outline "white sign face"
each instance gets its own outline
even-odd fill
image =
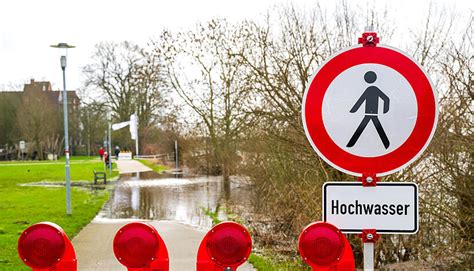
[[[20,141],[19,143],[19,147],[22,151],[23,150],[26,148],[26,144],[25,141]]]
[[[322,106],[322,115],[324,124],[329,135],[337,146],[349,153],[362,157],[375,157],[384,155],[391,152],[401,146],[407,139],[414,129],[417,118],[417,103],[415,93],[407,80],[399,72],[385,65],[371,63],[353,66],[337,76],[328,87]]]
[[[418,189],[416,183],[377,183],[377,186],[371,187],[363,187],[362,183],[350,182],[326,182],[323,187],[323,221],[336,225],[343,233],[360,233],[365,229],[376,229],[377,233],[386,234],[415,234],[418,230]]]

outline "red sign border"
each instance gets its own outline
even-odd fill
[[[401,170],[417,159],[430,143],[436,129],[438,115],[437,96],[432,83],[420,65],[405,53],[397,49],[384,45],[379,45],[375,47],[363,47],[359,45],[341,51],[332,56],[316,71],[306,89],[302,103],[302,119],[306,135],[313,148],[328,164],[345,173],[356,176],[360,176],[364,173],[370,173],[379,176],[385,176]],[[408,81],[414,91],[417,102],[417,119],[413,131],[404,143],[399,147],[391,152],[381,156],[373,157],[364,157],[353,155],[337,146],[331,138],[325,128],[322,116],[322,103],[328,87],[335,78],[345,70],[354,66],[368,63],[384,65],[397,71]]]

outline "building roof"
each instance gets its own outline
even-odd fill
[[[52,91],[51,83],[48,81],[36,81],[33,79],[31,79],[29,84],[24,84],[24,87],[23,91]]]
[[[31,79],[29,84],[24,85],[23,91],[8,91],[0,92],[0,95],[4,95],[4,97],[11,96],[22,96],[25,92],[36,91],[40,91],[45,93],[48,97],[52,103],[62,104],[63,98],[62,100],[63,91],[58,90],[56,91],[52,90],[51,82],[47,81],[36,81],[33,79]],[[77,95],[76,91],[71,90],[67,90],[68,104],[73,104],[77,105],[81,102]]]

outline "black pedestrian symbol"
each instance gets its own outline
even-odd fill
[[[390,143],[384,130],[378,118],[378,108],[379,98],[383,100],[383,114],[387,113],[389,110],[389,104],[390,100],[378,87],[374,86],[369,86],[362,95],[357,101],[350,111],[351,113],[355,113],[359,109],[363,102],[365,102],[365,116],[355,132],[349,141],[346,147],[353,147],[366,127],[370,120],[372,121],[381,139],[383,144],[386,149],[389,147]],[[371,84],[375,82],[377,78],[376,72],[371,71],[365,72],[364,78],[367,83]]]

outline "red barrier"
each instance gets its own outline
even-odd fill
[[[252,242],[249,232],[241,225],[234,222],[222,222],[211,229],[203,239],[200,245],[197,257],[197,271],[226,271],[237,270],[237,267],[244,263],[248,258],[251,252],[252,246]]]
[[[77,271],[77,262],[75,252],[69,239],[61,227],[53,223],[47,222],[42,222],[31,226],[23,231],[18,241],[18,252],[22,261],[33,270],[38,271],[54,270],[55,271]]]
[[[345,270],[355,270],[355,262],[351,246],[344,235],[338,228],[331,224],[323,222],[316,222],[307,226],[300,234],[298,244],[300,253],[304,261],[311,266],[312,270]]]
[[[140,222],[132,222],[122,227],[117,233],[113,242],[113,247],[114,253],[119,262],[130,270],[137,271],[169,271],[169,260],[167,248],[163,240],[154,227],[148,224]]]

